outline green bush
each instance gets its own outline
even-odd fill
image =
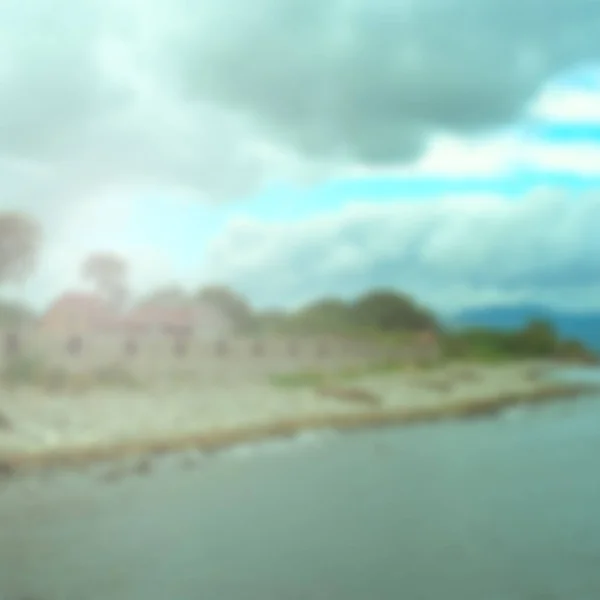
[[[116,365],[104,367],[99,368],[91,372],[90,377],[90,383],[101,386],[112,387],[133,387],[138,385],[138,381],[132,373]]]
[[[34,385],[40,382],[44,373],[44,368],[43,363],[39,358],[32,356],[20,356],[9,359],[2,369],[0,376],[3,384],[10,386],[29,385]]]
[[[477,327],[467,328],[457,332],[447,333],[442,339],[444,354],[450,358],[467,358],[483,360],[506,360],[518,358],[563,358],[584,359],[593,355],[582,343],[570,340],[561,340],[553,326],[542,320],[532,320],[520,329],[507,331]]]
[[[113,387],[130,388],[140,384],[134,375],[117,365],[104,367],[80,373],[69,373],[66,369],[59,367],[49,367],[39,358],[32,356],[21,356],[10,359],[0,372],[0,380],[2,384],[8,387],[33,386],[42,388],[46,391],[58,391],[69,390],[83,391],[97,387]]]

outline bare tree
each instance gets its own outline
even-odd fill
[[[24,214],[16,212],[0,214],[0,283],[11,281],[20,281],[28,277],[33,270],[38,255],[42,237],[39,225],[31,218]]]
[[[127,281],[128,269],[126,261],[118,255],[110,252],[99,252],[90,255],[84,262],[82,266],[82,274],[85,279],[91,281],[95,286],[98,292],[111,302],[120,307],[127,297],[128,293]]]

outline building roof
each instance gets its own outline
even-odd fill
[[[198,330],[208,333],[215,331],[226,332],[228,320],[222,315],[221,311],[212,306],[206,306],[202,304],[178,304],[150,302],[140,304],[123,313],[119,311],[107,301],[98,295],[82,292],[68,292],[56,299],[40,319],[41,328],[49,330],[88,329],[135,331],[164,330]]]
[[[122,319],[122,324],[126,327],[168,326],[177,327],[189,327],[194,325],[195,321],[195,316],[192,310],[186,307],[177,307],[165,306],[154,304],[146,304],[132,308]]]
[[[196,303],[184,304],[162,304],[151,302],[133,308],[123,317],[121,322],[125,329],[196,329],[206,332],[215,329],[224,332],[228,330],[227,320],[217,308]]]
[[[116,310],[106,301],[97,295],[81,292],[67,292],[55,300],[40,319],[40,325],[51,327],[58,324],[62,326],[70,322],[76,322],[80,325],[84,322],[90,326],[106,327],[115,323],[117,319]]]

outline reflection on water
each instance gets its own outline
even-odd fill
[[[245,449],[210,457],[171,457],[154,466],[150,475],[133,474],[111,483],[102,480],[101,467],[84,474],[50,474],[43,480],[15,482],[0,492],[0,600],[302,600],[331,598],[349,600],[597,600],[600,596],[600,479],[597,475],[597,458],[600,454],[600,403],[591,399],[512,414],[495,420],[454,423],[340,436],[305,436],[300,442],[268,445],[255,453]]]

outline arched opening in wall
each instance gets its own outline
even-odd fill
[[[224,357],[228,355],[230,350],[229,345],[224,340],[220,340],[215,343],[215,354],[219,357]]]
[[[73,356],[77,356],[81,354],[83,347],[83,341],[82,337],[78,335],[74,335],[69,338],[66,345],[67,353]]]
[[[5,356],[10,357],[16,356],[19,352],[20,348],[20,343],[19,336],[14,332],[10,332],[5,335],[5,344],[4,342]]]
[[[125,349],[125,355],[129,357],[137,356],[139,348],[137,341],[133,339],[128,339],[125,344],[124,351]]]

